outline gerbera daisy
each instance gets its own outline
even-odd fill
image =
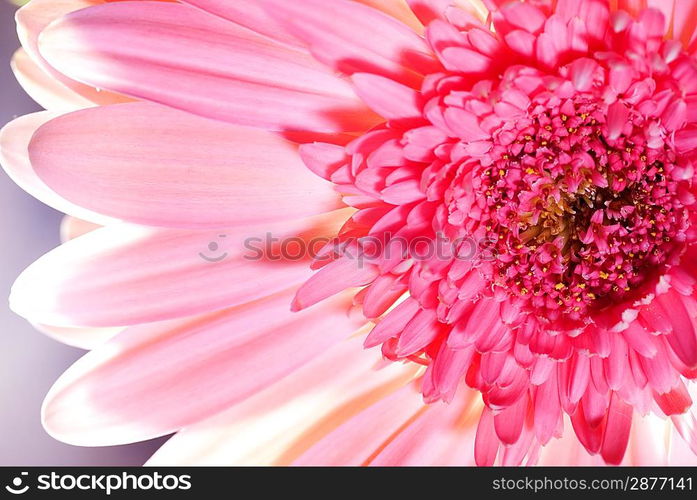
[[[19,118],[1,133],[3,163],[10,176],[31,194],[69,215],[63,228],[66,243],[34,263],[17,280],[10,301],[13,309],[43,330],[71,344],[94,349],[63,375],[46,398],[43,417],[47,430],[61,440],[86,446],[126,443],[176,432],[151,463],[399,464],[686,463],[697,450],[697,428],[692,403],[697,367],[697,211],[693,162],[697,148],[697,3],[692,0],[188,0],[180,2],[73,0],[33,0],[17,14],[22,48],[14,58],[18,80],[49,111]],[[282,252],[286,240],[308,248],[324,237],[328,243],[310,259]],[[265,243],[252,259],[248,252],[252,241]]]

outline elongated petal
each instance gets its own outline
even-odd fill
[[[298,370],[263,391],[211,418],[180,431],[163,446],[149,461],[148,465],[285,465],[290,463],[325,435],[406,383],[416,371],[413,366],[393,364],[376,369],[378,355],[362,349],[359,336],[347,341],[340,342]]]
[[[93,86],[80,83],[59,72],[43,58],[39,51],[39,37],[43,30],[52,22],[71,12],[104,3],[104,0],[33,0],[22,7],[16,14],[17,30],[19,38],[26,53],[36,65],[54,79],[52,86],[65,87],[65,92],[74,94],[74,99],[102,105],[128,101],[129,99],[121,95],[95,88]]]
[[[73,328],[59,327],[47,325],[34,324],[35,328],[46,335],[58,341],[70,346],[88,350],[94,349],[102,345],[124,330],[118,327],[108,328]]]
[[[294,145],[272,133],[208,120],[148,102],[86,109],[60,117],[39,128],[29,146],[31,163],[42,180],[63,197],[90,210],[120,219],[149,225],[186,228],[215,228],[296,218],[330,211],[341,206],[340,198],[329,183],[317,177],[305,167]]]
[[[299,45],[303,43],[282,28],[282,24],[269,15],[258,0],[237,0],[233,2],[222,0],[184,0],[184,2],[244,26],[254,31],[279,41],[293,45]],[[356,0],[379,10],[401,21],[418,32],[423,31],[423,26],[409,8],[405,0]]]
[[[113,223],[115,219],[86,209],[70,202],[53,191],[41,180],[32,167],[29,158],[28,147],[32,136],[39,127],[58,116],[55,112],[41,112],[23,116],[12,121],[0,131],[0,163],[10,178],[20,187],[37,199],[57,210],[80,218],[100,224]]]
[[[425,74],[437,71],[439,67],[423,39],[405,25],[381,12],[358,3],[345,0],[335,0],[328,2],[321,0],[306,0],[301,3],[278,0],[261,0],[268,13],[279,21],[285,29],[304,41],[318,60],[344,73],[366,72],[378,74],[417,88]]]
[[[92,101],[71,90],[35,63],[28,55],[24,49],[18,49],[12,59],[12,69],[15,76],[22,87],[32,98],[45,109],[56,112],[66,112],[95,105]]]
[[[366,73],[358,73],[353,75],[352,79],[356,87],[358,95],[375,111],[387,119],[401,119],[416,118],[422,115],[421,97],[419,93],[412,89],[387,78]]]
[[[426,410],[414,387],[410,385],[401,389],[390,396],[380,401],[334,430],[294,461],[294,465],[361,465],[367,462],[376,452],[380,450],[401,427],[420,412]]]
[[[374,117],[354,95],[350,85],[335,76],[303,52],[283,46],[240,27],[186,6],[161,2],[118,2],[73,13],[55,22],[41,34],[41,54],[61,71],[80,81],[135,97],[162,103],[197,114],[238,124],[278,130],[308,130],[322,132],[336,132],[344,130],[363,130],[374,122]]]
[[[194,318],[134,327],[123,332],[107,344],[83,357],[58,380],[47,396],[43,410],[44,425],[55,437],[74,444],[107,445],[137,441],[169,433],[213,415],[250,396],[292,372],[332,345],[349,336],[360,325],[348,318],[346,297],[325,303],[313,312],[294,314],[287,308],[293,292],[284,292],[279,294],[235,308]]]
[[[314,218],[238,229],[225,232],[202,231],[160,230],[122,225],[106,227],[66,243],[41,258],[24,271],[13,286],[10,302],[13,310],[35,322],[61,326],[122,326],[187,316],[240,304],[301,283],[311,276],[307,260],[289,259],[278,246],[278,241],[293,237],[306,241],[335,232],[346,217],[342,212]],[[271,237],[279,238],[274,246]]]
[[[298,291],[293,301],[293,310],[301,310],[311,306],[347,288],[368,285],[380,274],[376,266],[366,262],[359,256],[345,256],[325,266],[312,276]]]

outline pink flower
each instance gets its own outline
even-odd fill
[[[23,45],[14,62],[19,81],[49,111],[20,118],[5,128],[1,140],[4,168],[28,192],[71,216],[63,227],[68,242],[37,261],[17,279],[10,305],[43,330],[71,344],[94,349],[63,375],[46,399],[43,417],[48,431],[75,444],[113,445],[178,432],[153,459],[153,463],[265,463],[374,464],[687,463],[697,451],[697,423],[692,406],[697,375],[697,247],[694,162],[697,157],[697,2],[690,0],[359,0],[188,0],[183,3],[32,0],[17,16]],[[251,239],[268,233],[306,246],[323,236],[329,241],[313,259],[274,259],[269,246],[253,261],[243,253]],[[664,419],[683,437],[664,441]],[[380,346],[384,362],[360,345]]]

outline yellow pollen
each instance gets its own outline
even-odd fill
[[[609,274],[603,271],[601,271],[600,274],[601,279],[608,279],[609,275]]]
[[[555,287],[556,290],[562,290],[567,287],[566,286],[564,283],[558,283]]]

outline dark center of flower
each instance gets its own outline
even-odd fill
[[[689,224],[686,202],[692,202],[682,190],[682,170],[676,166],[676,154],[659,138],[653,138],[649,133],[661,124],[647,121],[627,108],[628,120],[609,126],[607,106],[595,103],[591,97],[582,95],[566,100],[555,99],[546,94],[533,101],[527,117],[517,122],[514,129],[504,127],[494,135],[497,143],[491,155],[492,162],[474,167],[473,184],[482,211],[479,233],[493,244],[495,260],[485,267],[492,285],[503,287],[529,308],[551,320],[564,316],[580,320],[588,315],[589,309],[602,307],[640,295],[643,286],[679,258]]]

